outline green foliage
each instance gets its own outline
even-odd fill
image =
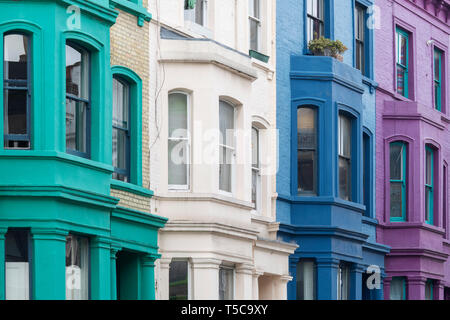
[[[349,49],[339,40],[334,41],[326,38],[322,37],[310,41],[308,45],[308,49],[315,55],[328,55],[333,57],[337,57],[337,56],[342,54]]]

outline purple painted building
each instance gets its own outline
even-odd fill
[[[376,80],[379,84],[377,91],[376,156],[376,210],[379,223],[377,230],[377,242],[391,246],[391,252],[386,256],[384,286],[385,299],[450,299],[450,242],[448,166],[450,162],[450,81],[448,64],[450,45],[450,0],[378,0],[380,24],[375,33]]]

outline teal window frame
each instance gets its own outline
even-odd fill
[[[434,83],[433,81],[434,89],[434,105],[436,110],[441,111],[442,109],[442,59],[443,51],[435,47],[433,51],[433,75]],[[440,56],[439,57],[438,61],[439,65],[437,67],[436,62],[436,55]],[[438,78],[436,78],[436,73],[438,73]]]
[[[398,94],[398,74],[397,70],[400,66],[404,71],[404,91],[402,95],[406,98],[409,98],[409,59],[410,45],[409,47],[410,39],[410,34],[406,31],[400,28],[401,27],[396,27],[396,66],[395,70],[396,86],[396,91]],[[400,54],[401,50],[400,41],[400,37],[406,37],[406,65],[400,64]]]
[[[431,147],[427,145],[425,149],[426,150],[425,157],[425,222],[428,224],[433,225],[434,221],[434,149]],[[427,178],[428,174],[427,167],[427,161],[428,151],[431,155],[431,173],[430,171],[431,179],[431,183],[427,185]],[[427,200],[426,202],[428,196],[428,208],[426,206]],[[429,216],[427,220],[427,212]],[[427,193],[427,190],[429,190],[429,193]],[[427,210],[428,209],[428,213]]]
[[[407,171],[407,143],[400,141],[394,141],[389,144],[390,149],[392,145],[400,145],[403,147],[402,152],[402,178],[401,180],[389,178],[389,186],[390,188],[392,183],[402,183],[402,217],[392,217],[390,213],[390,222],[402,222],[406,221],[406,213],[407,185],[406,181]],[[389,165],[389,171],[390,169],[390,163]]]
[[[427,287],[429,284],[430,288],[430,296],[429,298],[431,299],[425,299],[428,300],[434,300],[434,281],[431,279],[427,279],[425,286],[425,290],[427,290]]]
[[[142,79],[132,70],[122,66],[113,66],[111,69],[112,74],[111,81],[112,83],[112,78],[120,79],[128,85],[129,89],[129,151],[129,181],[125,182],[113,179],[114,183],[117,184],[133,185],[142,186]],[[111,103],[111,117],[113,112]]]
[[[392,277],[392,280],[396,279],[398,279],[402,281],[402,285],[403,297],[401,300],[406,300],[406,292],[407,294],[406,287],[406,277],[400,276],[398,277]],[[392,282],[391,280],[391,285],[392,283]],[[392,298],[391,299],[392,301]]]

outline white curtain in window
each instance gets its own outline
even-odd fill
[[[220,138],[220,150],[219,185],[219,189],[228,192],[232,192],[232,170],[234,147],[234,107],[228,103],[220,100],[219,107],[219,116]]]
[[[6,300],[29,300],[29,262],[6,262],[5,268],[6,292]]]
[[[404,286],[403,279],[398,277],[393,277],[390,286],[390,300],[403,300]]]

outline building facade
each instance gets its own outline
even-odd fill
[[[384,281],[385,299],[424,299],[439,300],[450,297],[450,260],[448,192],[448,164],[450,157],[450,114],[449,106],[448,69],[450,1],[435,1],[377,0],[380,11],[380,27],[376,32],[376,41],[385,45],[377,46],[376,63],[376,78],[379,84],[377,91],[377,128],[376,132],[377,156],[377,217],[380,223],[377,228],[377,240],[391,247],[391,251],[386,257],[385,264],[387,276]]]
[[[277,218],[280,223],[279,238],[285,241],[298,243],[299,247],[291,257],[289,268],[293,281],[288,284],[288,299],[383,299],[383,288],[369,280],[370,275],[377,274],[381,282],[384,275],[384,256],[390,249],[376,241],[375,162],[375,122],[374,35],[370,22],[374,11],[372,1],[292,0],[277,2],[277,126],[279,130],[279,168],[277,176]],[[308,41],[322,37],[342,41],[348,49],[343,56],[342,61],[328,56],[315,56],[308,49]]]
[[[149,61],[148,56],[150,15],[145,8],[147,1],[49,1],[0,1],[0,50],[3,61],[0,65],[0,73],[3,77],[0,99],[3,103],[0,125],[5,139],[0,147],[0,299],[155,299],[155,261],[158,257],[157,236],[167,219],[150,214],[149,165],[148,126],[149,94]]]
[[[158,0],[151,4],[152,20],[150,29],[151,49],[151,99],[155,106],[150,115],[151,188],[154,192],[152,211],[170,219],[160,233],[159,241],[161,257],[158,264],[157,299],[286,299],[286,286],[289,279],[288,258],[297,245],[277,241],[278,224],[275,220],[276,121],[275,78],[276,51],[275,44],[275,19],[276,1],[212,1]]]

